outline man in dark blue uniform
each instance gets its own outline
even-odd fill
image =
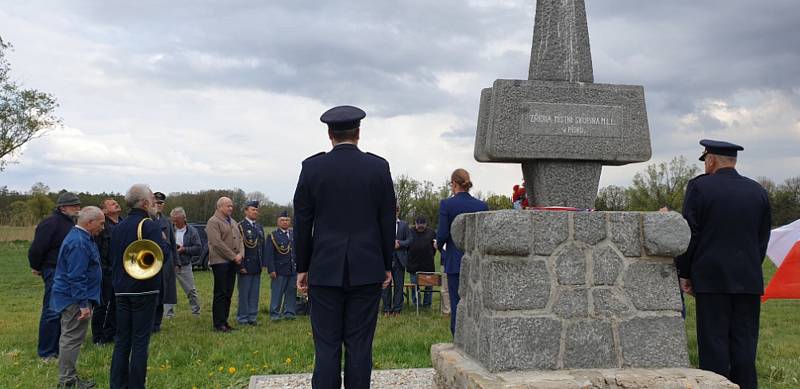
[[[759,296],[763,294],[763,278],[761,265],[765,256],[771,228],[771,211],[767,193],[758,183],[739,174],[735,169],[737,153],[744,148],[731,143],[711,140],[701,140],[705,150],[700,158],[705,164],[705,174],[692,179],[687,185],[683,209],[683,214],[691,229],[691,240],[686,252],[675,259],[683,292],[695,295],[696,303],[699,367],[725,376],[744,389],[758,387],[755,363],[758,337],[760,308]]]
[[[242,325],[258,325],[257,318],[261,279],[261,268],[265,266],[265,239],[263,226],[257,222],[259,205],[259,201],[254,200],[247,202],[244,209],[245,217],[239,224],[239,229],[242,236],[244,247],[244,255],[238,271],[238,301],[237,322]]]
[[[131,242],[138,240],[139,225],[141,224],[141,239],[154,240],[165,254],[171,249],[159,222],[152,220],[157,214],[154,196],[148,185],[136,184],[129,189],[125,196],[125,200],[130,210],[129,215],[117,225],[112,233],[110,245],[110,255],[112,263],[112,282],[116,300],[116,316],[117,324],[115,341],[111,364],[110,379],[110,388],[145,388],[149,342],[153,328],[157,304],[159,300],[158,296],[162,288],[162,271],[148,279],[136,279],[130,276],[123,267],[123,253]]]
[[[271,278],[271,288],[270,319],[274,321],[282,318],[290,320],[295,319],[296,285],[297,274],[296,270],[293,232],[289,229],[291,220],[287,211],[282,211],[277,220],[278,228],[273,231],[267,238],[265,249],[266,266]]]
[[[159,332],[161,328],[161,324],[164,317],[170,318],[174,318],[174,307],[177,303],[177,296],[175,267],[177,255],[177,246],[175,242],[175,235],[169,215],[164,213],[166,195],[161,192],[154,192],[157,213],[153,220],[159,224],[169,246],[169,250],[164,250],[164,261],[162,273],[162,288],[159,294],[159,302],[156,309],[156,314],[154,323],[153,332]]]
[[[304,160],[294,197],[297,286],[302,292],[308,291],[311,305],[311,320],[315,346],[315,365],[312,381],[313,388],[340,388],[342,343],[346,346],[344,373],[345,388],[369,388],[372,365],[372,346],[381,292],[391,281],[391,263],[395,242],[395,208],[396,200],[388,162],[380,157],[358,150],[360,122],[366,115],[361,109],[350,106],[339,106],[326,111],[319,119],[328,125],[328,135],[334,148],[328,153],[320,153]]]

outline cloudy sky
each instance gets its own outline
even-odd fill
[[[442,183],[456,166],[470,170],[478,191],[508,194],[522,176],[518,164],[477,164],[472,156],[480,90],[499,78],[527,79],[534,8],[534,0],[270,1],[30,1],[5,2],[0,9],[0,36],[16,46],[9,55],[13,79],[56,95],[64,127],[28,144],[18,161],[0,174],[0,184],[23,191],[39,180],[56,190],[123,192],[133,182],[146,182],[165,192],[235,187],[264,193],[278,203],[290,201],[303,158],[331,147],[319,115],[333,105],[353,104],[369,113],[362,125],[361,148],[388,158],[394,174]],[[724,139],[744,145],[739,170],[748,176],[768,176],[777,181],[800,174],[800,2],[793,0],[727,0],[697,1],[586,0],[595,82],[644,85],[655,162],[667,161],[679,154],[696,161],[700,138]],[[604,168],[600,185],[626,185],[645,163]]]

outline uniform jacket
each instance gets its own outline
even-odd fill
[[[426,227],[422,232],[418,232],[415,228],[411,231],[412,237],[412,242],[409,248],[409,259],[407,269],[408,273],[425,272],[435,272],[434,258],[435,254],[435,249],[433,245],[435,234],[431,229]]]
[[[242,234],[244,245],[244,254],[241,266],[246,270],[247,274],[255,275],[261,273],[261,268],[266,266],[265,251],[265,240],[264,227],[257,222],[253,223],[245,219],[239,222],[240,234]]]
[[[178,255],[173,226],[169,218],[165,215],[159,214],[156,220],[160,225],[162,233],[166,236],[169,249],[164,252],[164,261],[162,273],[162,279],[163,287],[161,293],[162,300],[161,303],[166,304],[177,304],[177,287],[176,282],[175,267]]]
[[[64,240],[60,250],[52,288],[51,308],[58,313],[73,304],[77,304],[82,308],[90,308],[91,304],[99,305],[101,297],[102,270],[100,264],[100,255],[96,245],[91,236],[88,232],[76,226],[72,228]]]
[[[338,144],[328,154],[322,153],[304,160],[294,197],[294,224],[297,272],[309,272],[309,284],[323,286],[364,285],[381,283],[385,278],[385,271],[390,271],[395,237],[395,214],[396,200],[388,162],[378,156],[360,151],[355,144]]]
[[[28,252],[28,256],[30,267],[35,270],[41,271],[43,267],[51,267],[55,269],[60,248],[63,240],[75,224],[72,218],[63,213],[56,208],[53,213],[38,224],[35,230],[35,235]]]
[[[137,208],[131,210],[128,216],[115,227],[112,233],[110,249],[110,253],[112,264],[112,282],[115,295],[131,295],[159,293],[162,287],[162,272],[157,273],[154,277],[143,280],[137,280],[129,276],[123,267],[123,253],[130,243],[137,240],[137,231],[139,222],[143,219],[149,217],[146,211]],[[164,239],[160,224],[152,219],[144,222],[142,226],[142,238],[151,240],[158,244],[165,253],[170,250],[168,242]]]
[[[265,247],[266,266],[269,272],[274,272],[281,276],[288,276],[296,274],[295,253],[296,250],[293,237],[293,232],[290,230],[285,232],[279,228],[268,235]],[[283,254],[280,251],[286,252],[287,249],[289,253]]]
[[[399,248],[393,251],[393,260],[401,264],[404,269],[408,266],[408,250],[412,240],[412,235],[408,223],[402,220],[396,220],[396,238],[399,242]]]
[[[766,191],[757,182],[740,175],[734,168],[725,168],[709,175],[702,175],[691,180],[687,185],[683,209],[683,214],[691,229],[691,240],[686,252],[675,259],[680,278],[691,278],[693,290],[699,293],[763,294],[763,278],[761,265],[765,256],[771,228],[771,209]]]
[[[209,265],[221,264],[228,262],[233,262],[237,254],[244,254],[244,248],[237,222],[231,218],[228,220],[221,212],[217,211],[208,221],[206,225],[206,230],[209,248],[208,259]]]
[[[112,232],[118,223],[114,223],[113,220],[106,216],[105,219],[105,227],[103,231],[93,239],[97,245],[100,256],[100,261],[103,271],[107,272],[111,272],[110,248],[110,244]],[[117,219],[122,221],[122,216]]]
[[[184,252],[178,254],[178,260],[176,265],[181,266],[190,266],[194,261],[194,259],[201,255],[203,250],[202,242],[197,229],[192,226],[187,224],[186,227],[186,231],[183,237],[183,244]],[[173,224],[173,230],[177,229]]]
[[[488,206],[482,201],[474,198],[467,192],[460,192],[452,197],[445,199],[440,202],[439,215],[439,228],[437,232],[437,245],[441,253],[446,274],[459,274],[460,270],[463,253],[454,243],[450,231],[451,224],[455,217],[463,213],[468,213],[484,211],[488,211]],[[446,250],[443,249],[446,243]]]

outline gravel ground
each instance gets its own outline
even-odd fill
[[[432,388],[434,375],[434,369],[397,369],[395,370],[376,370],[372,371],[371,387],[378,389],[428,389]],[[305,374],[276,375],[256,376],[251,376],[249,389],[305,389],[311,387],[311,373]]]

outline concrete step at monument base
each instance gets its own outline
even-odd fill
[[[682,368],[642,369],[600,369],[533,371],[517,371],[498,373],[491,373],[452,344],[434,344],[431,349],[432,362],[435,372],[434,387],[438,389],[462,388],[477,389],[567,389],[580,388],[587,389],[682,388],[733,389],[739,387],[724,377],[714,373],[698,369]]]

